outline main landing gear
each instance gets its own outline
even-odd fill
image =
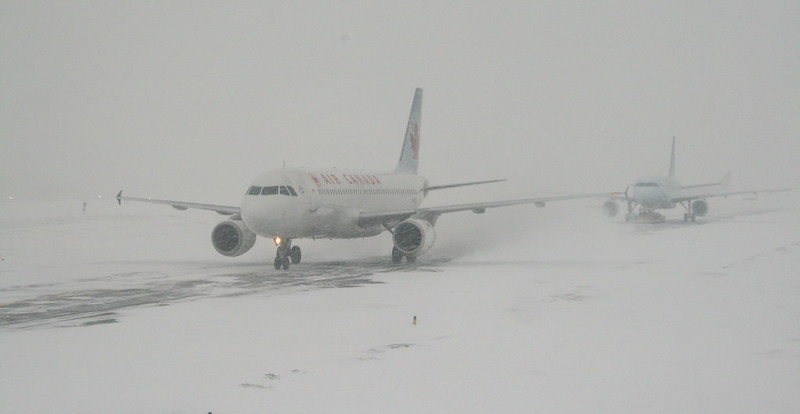
[[[392,250],[392,261],[394,264],[398,264],[403,260],[401,259],[405,256],[408,263],[414,263],[416,260],[416,256],[405,255],[395,246]]]
[[[638,214],[633,212],[629,212],[625,217],[626,222],[645,223],[659,223],[665,221],[665,217],[661,214],[653,210],[640,208]]]
[[[299,246],[292,246],[291,239],[284,240],[276,237],[274,241],[277,246],[276,256],[274,262],[274,268],[288,270],[291,263],[298,264],[301,260],[301,251]]]
[[[686,211],[684,215],[684,222],[690,222],[688,221],[695,222],[696,220],[697,213],[695,210],[693,201],[680,202]],[[702,213],[699,215],[703,215]]]

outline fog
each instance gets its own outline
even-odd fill
[[[718,179],[731,170],[735,188],[799,187],[800,172],[800,5],[797,1],[670,3],[547,1],[506,2],[410,1],[359,7],[356,2],[1,1],[0,10],[0,370],[0,410],[10,412],[488,412],[797,412],[800,358],[799,326],[800,202],[798,191],[715,200],[710,214],[689,225],[681,220],[682,209],[667,212],[664,224],[634,224],[602,217],[597,199],[493,209],[485,215],[450,213],[437,222],[437,245],[414,264],[391,265],[389,233],[362,240],[302,240],[303,262],[287,270],[273,270],[274,245],[268,239],[235,260],[218,255],[208,238],[212,227],[224,218],[212,213],[133,203],[118,206],[111,198],[121,189],[128,195],[237,206],[252,179],[266,169],[296,166],[391,170],[397,161],[415,87],[424,87],[419,172],[435,184],[506,178],[508,182],[431,193],[425,205],[525,197],[556,192],[621,191],[638,176],[667,174],[672,136],[677,138],[677,175],[686,185]]]
[[[748,187],[795,186],[800,180],[800,47],[800,4],[791,1],[747,2],[712,1],[651,4],[618,1],[594,2],[556,1],[526,2],[408,2],[362,6],[345,2],[294,3],[272,2],[64,2],[2,1],[0,7],[0,196],[36,199],[110,197],[123,187],[127,194],[236,205],[251,179],[263,170],[282,166],[351,167],[385,171],[395,165],[415,86],[424,88],[420,173],[435,183],[494,178],[514,180],[480,195],[490,198],[542,191],[609,191],[623,188],[638,175],[667,173],[671,136],[677,136],[677,175],[684,183],[703,182],[733,171],[733,184]]]

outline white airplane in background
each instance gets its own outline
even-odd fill
[[[628,212],[625,217],[626,221],[663,222],[666,218],[654,210],[658,209],[670,209],[679,204],[685,208],[684,222],[695,221],[697,216],[705,216],[708,211],[708,204],[705,200],[709,198],[751,193],[787,191],[791,189],[723,191],[730,181],[730,171],[718,182],[712,183],[683,186],[674,178],[675,168],[675,140],[673,136],[669,171],[669,176],[650,176],[638,178],[633,185],[628,187],[624,193],[612,193],[611,199],[604,203],[603,209],[608,216],[615,216],[618,212],[618,206],[616,200],[623,200],[627,202]],[[638,214],[633,211],[639,206]],[[716,190],[710,189],[717,186]]]
[[[226,256],[239,256],[252,248],[258,236],[272,238],[277,248],[274,267],[288,269],[291,263],[300,263],[301,249],[291,244],[295,238],[340,238],[344,239],[370,237],[388,230],[393,236],[392,262],[399,263],[404,256],[410,263],[431,248],[435,240],[434,225],[441,214],[468,210],[479,214],[490,208],[532,203],[542,208],[546,202],[588,197],[584,195],[569,195],[429,207],[419,207],[429,191],[501,181],[494,180],[435,186],[429,185],[427,179],[417,174],[420,139],[422,89],[416,88],[399,160],[393,172],[369,173],[336,169],[283,168],[269,171],[257,176],[246,192],[239,207],[122,196],[122,190],[116,197],[120,205],[123,200],[166,204],[180,210],[191,208],[209,210],[232,217],[216,226],[212,232],[212,244],[219,253]]]

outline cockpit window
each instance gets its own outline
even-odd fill
[[[261,192],[262,195],[273,195],[278,194],[278,186],[270,186],[266,187],[263,187],[262,191]]]
[[[658,187],[658,184],[654,182],[641,182],[635,184],[635,187]]]
[[[247,195],[279,195],[292,196],[296,197],[298,195],[294,188],[290,186],[267,186],[263,187],[259,186],[251,186],[248,190]]]

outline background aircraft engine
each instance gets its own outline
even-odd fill
[[[616,216],[619,210],[618,203],[613,200],[607,200],[603,205],[602,207],[603,211],[608,217],[612,217]]]
[[[706,215],[708,211],[708,206],[706,201],[702,200],[697,200],[692,203],[692,210],[695,215],[701,217]]]
[[[227,220],[218,224],[212,231],[212,243],[214,247],[220,254],[231,257],[242,255],[253,247],[256,241],[256,234],[246,227],[244,223],[240,220]]]
[[[424,253],[432,247],[435,241],[435,231],[433,225],[426,220],[416,219],[408,219],[395,226],[393,230],[393,240],[395,247],[405,255],[415,257]]]

